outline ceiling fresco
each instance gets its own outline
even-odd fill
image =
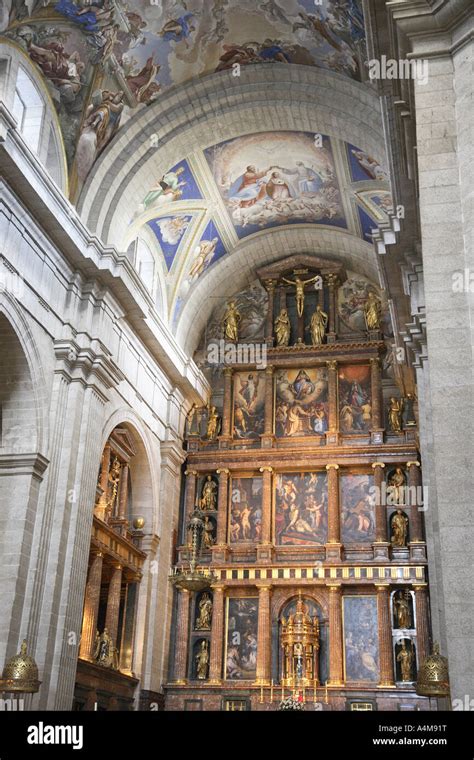
[[[94,162],[123,124],[137,112],[155,102],[169,88],[194,78],[230,68],[237,76],[244,65],[304,65],[321,67],[356,80],[364,79],[366,54],[363,14],[360,0],[268,0],[257,3],[253,0],[129,0],[128,4],[120,0],[0,0],[0,32],[22,49],[43,75],[58,112],[71,174],[71,186],[76,193],[88,174]]]
[[[351,234],[371,244],[373,231],[387,220],[392,211],[392,199],[385,169],[365,152],[338,139],[322,135],[296,131],[251,133],[195,152],[160,176],[147,166],[142,170],[151,180],[148,188],[142,184],[133,210],[133,200],[129,199],[130,214],[128,226],[123,234],[128,242],[148,230],[152,232],[153,247],[162,267],[168,291],[171,324],[175,326],[192,287],[224,256],[230,256],[241,240],[280,227],[302,225]],[[376,164],[378,168],[371,177],[363,167]]]

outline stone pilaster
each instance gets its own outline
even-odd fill
[[[270,684],[271,660],[271,586],[259,586],[258,632],[257,653],[257,666],[256,683],[261,686]]]
[[[390,544],[388,540],[387,523],[387,513],[384,495],[384,472],[385,464],[382,462],[376,462],[371,465],[374,472],[374,484],[376,496],[375,511],[375,523],[376,537],[373,545],[374,553],[374,559],[389,560],[389,550]]]
[[[328,586],[329,594],[329,686],[339,686],[343,685],[343,637],[342,614],[342,596],[340,584],[334,584]]]
[[[390,596],[388,584],[376,584],[377,596],[378,629],[379,649],[379,688],[394,688],[394,671],[392,645],[391,616],[390,611]]]
[[[339,465],[334,463],[326,464],[327,476],[328,498],[328,535],[326,547],[326,559],[340,559],[342,546],[341,541],[340,513],[339,504],[339,479],[338,475]]]
[[[92,559],[90,564],[85,594],[83,621],[80,648],[80,658],[87,660],[93,660],[93,650],[97,628],[97,622],[100,598],[101,584],[103,561],[103,553],[99,551],[91,550]]]
[[[176,636],[174,684],[185,684],[187,681],[187,669],[188,655],[189,633],[190,607],[190,591],[183,589],[178,591],[178,605],[176,623],[177,627]]]
[[[224,617],[225,611],[224,607],[225,601],[225,584],[217,584],[212,587],[213,593],[213,605],[211,631],[211,642],[209,678],[209,683],[218,685],[222,682],[224,634]]]

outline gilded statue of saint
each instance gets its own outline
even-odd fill
[[[274,327],[276,339],[276,346],[288,346],[290,338],[290,321],[288,315],[287,309],[281,309],[279,314],[275,320]]]
[[[395,472],[389,477],[387,491],[392,504],[404,504],[404,495],[405,477],[401,468],[396,466]]]
[[[204,639],[201,644],[201,647],[196,656],[197,670],[197,678],[200,680],[207,680],[209,661],[209,655],[208,642]]]
[[[364,313],[367,330],[372,331],[380,329],[381,311],[381,303],[374,293],[370,291],[364,307]]]
[[[323,342],[328,321],[328,315],[324,312],[318,303],[316,310],[311,317],[310,327],[312,340],[312,345],[321,345]]]
[[[107,502],[107,506],[109,514],[112,514],[114,510],[116,502],[121,472],[121,464],[118,458],[115,457],[109,472],[108,479],[108,487],[109,497]]]
[[[399,508],[393,516],[391,521],[392,530],[391,543],[397,547],[405,547],[407,538],[408,528],[408,519]]]
[[[397,623],[398,627],[404,629],[410,629],[412,626],[410,607],[410,593],[401,591],[396,596],[394,600],[394,605],[396,613]]]
[[[407,649],[405,640],[403,640],[402,647],[399,652],[397,656],[397,660],[400,664],[401,673],[403,682],[408,682],[412,680],[412,666],[414,657],[412,649]]]
[[[203,547],[208,549],[212,547],[215,543],[215,539],[213,534],[214,530],[214,526],[212,522],[207,515],[204,519],[202,539],[203,543]]]
[[[208,475],[204,484],[202,490],[201,498],[199,502],[199,506],[203,511],[208,510],[216,510],[217,506],[217,485],[212,479],[211,475]]]
[[[304,307],[304,298],[305,300],[304,290],[306,286],[318,280],[318,275],[315,276],[306,280],[302,280],[295,272],[295,281],[283,277],[282,280],[285,284],[294,285],[296,289],[296,297],[297,313],[300,318],[303,315]]]
[[[215,440],[219,432],[219,424],[220,420],[215,406],[210,406],[208,412],[207,428],[206,435],[209,440]]]
[[[104,628],[103,633],[99,635],[98,631],[96,632],[94,653],[93,657],[96,663],[104,667],[114,669],[118,669],[117,652],[107,628]]]
[[[235,301],[230,301],[227,306],[222,322],[224,330],[224,338],[234,342],[238,342],[238,332],[241,316],[236,306]]]
[[[199,603],[199,616],[196,621],[196,630],[211,630],[211,625],[213,604],[209,594],[206,591],[202,596]]]
[[[403,402],[395,397],[391,397],[390,399],[388,411],[388,417],[390,429],[394,432],[401,432],[402,418]]]

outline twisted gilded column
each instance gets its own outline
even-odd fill
[[[415,605],[416,627],[417,640],[418,662],[420,665],[430,653],[429,638],[430,640],[429,631],[428,596],[428,590],[426,582],[418,584],[414,584],[413,588],[415,592]]]
[[[209,675],[209,683],[214,684],[220,684],[222,680],[223,660],[224,629],[224,620],[225,584],[217,584],[212,587],[213,593],[213,603],[211,633],[210,658]]]
[[[82,631],[80,645],[80,659],[93,660],[93,650],[96,632],[100,597],[103,560],[103,552],[94,550],[91,551],[92,559],[89,570],[85,593],[85,598]]]
[[[257,664],[256,683],[261,686],[270,684],[271,662],[271,586],[259,586],[258,632],[257,647]]]
[[[326,548],[326,559],[340,559],[341,555],[341,535],[340,520],[339,497],[339,479],[338,475],[339,465],[335,463],[326,464],[328,495],[328,534]]]
[[[117,640],[119,616],[122,579],[122,566],[118,563],[112,567],[112,573],[109,585],[108,594],[105,625],[114,644],[118,648],[119,643]]]
[[[340,584],[333,584],[328,586],[329,592],[329,685],[334,686],[341,686],[343,683],[343,642],[342,619],[342,592]]]
[[[372,410],[371,431],[371,440],[375,443],[383,443],[383,437],[382,406],[381,375],[380,357],[372,357],[370,361],[371,387]]]
[[[178,594],[177,624],[176,641],[174,683],[179,684],[185,684],[186,682],[188,651],[189,629],[190,607],[190,592],[185,589],[179,589]]]
[[[390,609],[390,596],[388,584],[376,584],[377,596],[378,629],[379,649],[379,688],[394,688],[394,674],[392,644],[392,635]]]
[[[375,462],[371,464],[374,472],[374,486],[376,490],[375,513],[375,542],[373,546],[374,550],[374,559],[389,559],[389,550],[390,544],[388,540],[387,521],[384,485],[384,472],[385,464],[382,462]]]

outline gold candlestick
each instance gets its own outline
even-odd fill
[[[274,682],[272,678],[271,680],[270,698],[270,702],[272,705],[273,701],[273,694]]]
[[[326,681],[325,688],[325,704],[328,704],[328,688],[327,683]]]

